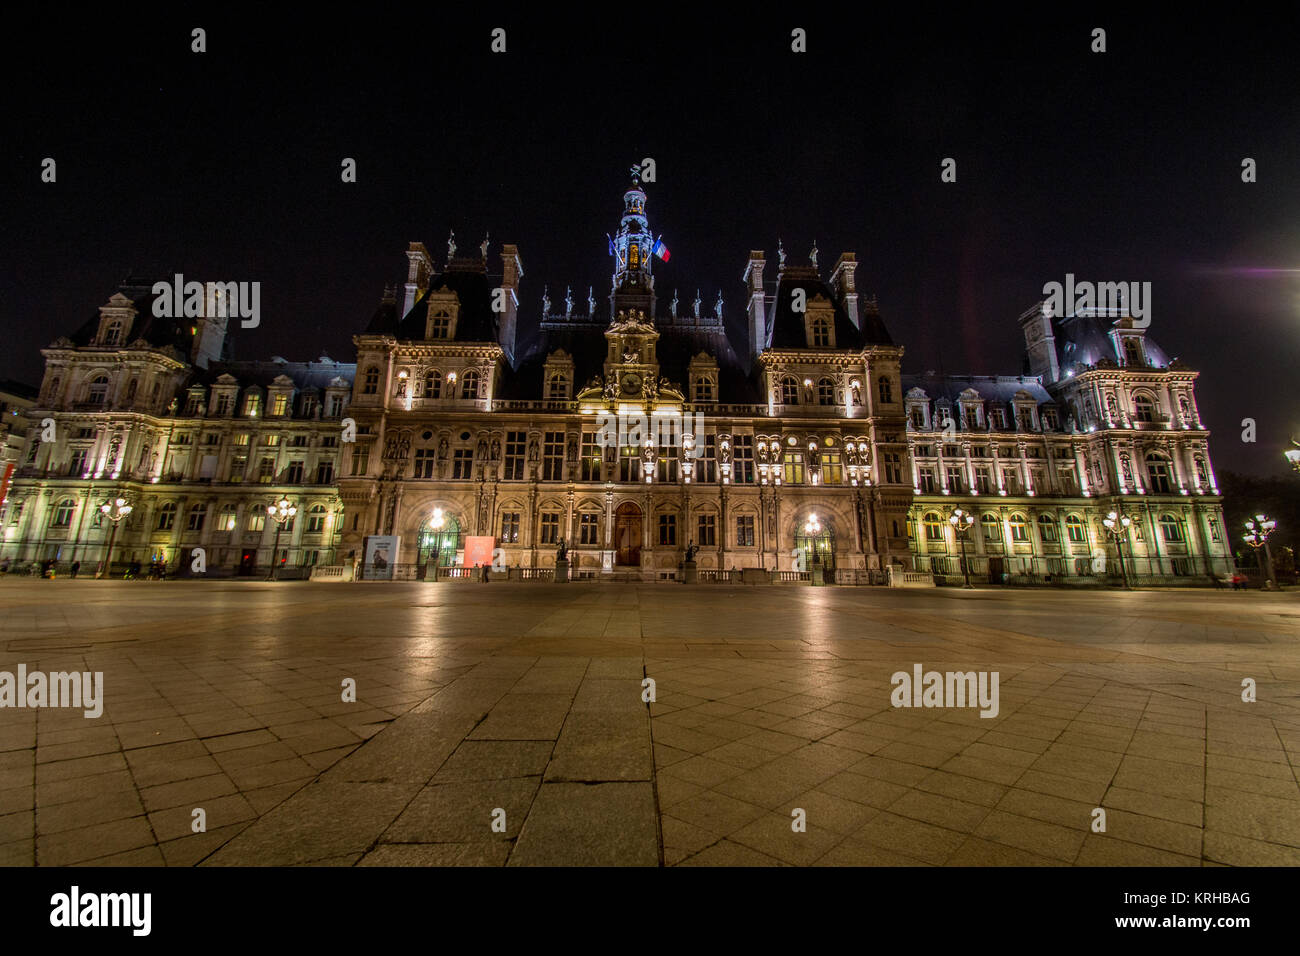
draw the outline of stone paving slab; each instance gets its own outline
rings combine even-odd
[[[125,582],[0,580],[0,670],[103,670],[107,704],[98,721],[65,710],[0,710],[0,865],[1171,865],[1300,865],[1300,593],[1229,595],[1211,592],[894,591],[863,588],[501,585],[490,592],[412,584],[360,586],[250,582],[173,582],[151,589]],[[999,714],[986,719],[970,708],[894,708],[891,676],[919,664],[926,670],[999,671]],[[204,808],[208,832],[191,831],[191,811]],[[357,702],[340,699],[343,678],[357,681]],[[643,676],[656,680],[655,702],[641,700]],[[1242,678],[1256,681],[1257,701],[1241,700]],[[1095,811],[1105,810],[1105,832],[1092,830]]]

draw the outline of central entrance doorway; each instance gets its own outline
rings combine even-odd
[[[616,551],[615,564],[622,566],[640,566],[641,560],[642,526],[642,511],[635,503],[625,502],[616,508],[613,540]]]

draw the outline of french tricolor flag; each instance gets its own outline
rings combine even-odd
[[[653,254],[665,262],[669,261],[670,257],[670,252],[667,246],[663,243],[662,239],[657,240],[653,249]]]

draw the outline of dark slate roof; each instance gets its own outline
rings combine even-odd
[[[127,345],[141,339],[156,347],[174,346],[188,360],[192,344],[192,320],[184,317],[162,318],[153,315],[153,304],[156,298],[152,289],[155,280],[139,277],[129,277],[115,290],[130,299],[137,314],[126,337]],[[97,334],[100,322],[100,313],[97,308],[93,315],[69,337],[77,347],[88,346]]]
[[[382,303],[366,329],[366,334],[388,334],[402,340],[416,341],[425,339],[428,304],[425,300],[429,294],[446,291],[455,292],[460,304],[453,342],[498,343],[498,318],[491,308],[492,289],[496,286],[489,278],[484,261],[479,258],[456,258],[450,262],[446,271],[434,278],[429,288],[403,317],[398,319],[399,308],[393,303]]]
[[[931,372],[921,375],[905,375],[901,377],[904,396],[913,388],[921,387],[931,401],[945,398],[955,404],[964,390],[974,388],[985,401],[1009,405],[1020,391],[1028,392],[1039,404],[1056,402],[1038,378],[1033,376],[975,376],[939,375]]]
[[[834,308],[836,349],[860,349],[867,345],[893,345],[893,341],[878,314],[874,311],[861,317],[861,328],[856,327],[829,286],[812,266],[787,266],[779,273],[776,291],[768,303],[766,348],[808,348],[803,314],[793,311],[793,294],[795,289],[803,289],[809,303],[819,294],[829,300]]]
[[[334,361],[302,362],[289,362],[281,360],[266,361],[232,361],[211,363],[207,370],[197,369],[189,384],[200,384],[211,386],[222,374],[228,374],[237,379],[241,388],[256,385],[265,388],[281,375],[286,375],[293,380],[298,390],[316,389],[323,392],[334,377],[341,377],[350,384],[354,380],[356,365]]]
[[[1058,359],[1062,370],[1077,364],[1092,366],[1104,359],[1123,365],[1123,358],[1117,354],[1110,332],[1113,326],[1113,319],[1091,315],[1078,315],[1053,319],[1053,331],[1059,352]],[[1169,356],[1148,336],[1144,336],[1145,353],[1150,364],[1154,367],[1167,367],[1170,363]]]
[[[5,393],[26,399],[35,400],[39,395],[39,388],[13,380],[4,379],[0,381],[0,393]]]

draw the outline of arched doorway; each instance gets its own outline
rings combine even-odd
[[[451,566],[455,560],[456,552],[464,547],[460,526],[457,517],[448,515],[443,517],[438,527],[433,527],[438,518],[426,522],[421,526],[418,541],[418,566],[423,569],[436,554],[438,567]]]
[[[634,502],[623,502],[615,511],[615,517],[613,541],[616,551],[615,564],[625,566],[639,566],[641,562],[642,524],[642,511]]]
[[[801,517],[796,523],[794,539],[796,549],[803,552],[805,559],[805,569],[811,569],[814,563],[818,563],[826,570],[833,570],[835,565],[835,554],[834,531],[830,520],[823,515],[811,513]]]

